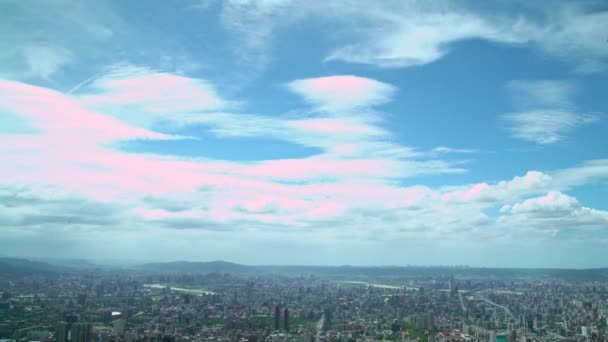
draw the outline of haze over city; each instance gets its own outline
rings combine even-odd
[[[460,265],[496,267],[595,268],[608,267],[608,116],[608,4],[603,1],[459,1],[1,1],[0,9],[0,253],[11,257],[141,261],[222,260],[249,265]]]

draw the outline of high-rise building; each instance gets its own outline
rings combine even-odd
[[[429,310],[427,313],[426,322],[426,328],[432,333],[434,329],[434,318],[433,311]]]
[[[78,294],[78,296],[77,301],[79,305],[84,306],[86,305],[87,295],[84,293],[80,293],[82,294]]]
[[[519,327],[522,328],[527,328],[527,320],[525,316],[524,315],[520,315],[519,318]]]
[[[120,318],[118,319],[113,321],[112,323],[113,327],[113,331],[114,335],[121,336],[124,334],[126,327],[126,320],[122,318]]]
[[[285,331],[289,332],[289,311],[286,307],[284,310],[284,327]]]
[[[280,328],[280,309],[279,305],[276,305],[275,308],[275,330],[279,330]]]
[[[496,335],[495,331],[489,331],[488,336],[488,342],[496,342]]]
[[[71,337],[70,341],[73,342],[90,342],[91,338],[91,333],[92,327],[90,323],[76,323],[72,325],[71,330]]]
[[[449,281],[449,291],[450,299],[452,299],[456,296],[458,289],[453,277],[451,277]]]
[[[67,342],[68,340],[68,329],[67,322],[63,321],[58,324],[56,328],[56,334],[55,338],[56,342]]]

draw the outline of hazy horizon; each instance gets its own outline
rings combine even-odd
[[[506,266],[494,265],[483,265],[479,264],[475,265],[463,264],[316,264],[312,263],[306,264],[274,263],[257,263],[237,262],[229,260],[217,259],[200,260],[192,259],[160,259],[156,260],[148,259],[121,259],[103,258],[99,259],[91,258],[80,258],[45,256],[17,255],[0,255],[0,258],[10,258],[49,263],[49,264],[75,261],[80,261],[89,263],[93,265],[105,266],[126,267],[148,264],[167,264],[183,262],[190,263],[213,263],[217,262],[254,267],[327,267],[351,267],[356,268],[360,267],[397,268],[409,267],[418,268],[477,268],[500,269],[568,269],[576,270],[597,269],[603,269],[608,268],[606,264],[588,267],[575,267],[532,265]]]
[[[608,252],[608,100],[608,2],[505,2],[383,1],[220,1],[92,2],[48,1],[36,3],[10,0],[0,2],[0,48],[0,250],[7,255],[120,260],[224,260],[247,265],[466,265],[488,267],[607,268]]]

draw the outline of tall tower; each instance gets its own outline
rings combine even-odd
[[[435,326],[434,319],[434,315],[432,310],[429,310],[427,313],[426,325],[428,330],[432,334],[434,330],[434,324]]]
[[[275,308],[275,330],[279,330],[280,328],[280,309],[279,305],[276,305]]]
[[[456,293],[456,287],[453,276],[449,278],[449,291],[450,299],[454,298],[454,297]]]
[[[286,332],[289,332],[289,311],[286,307],[284,310],[284,328]]]
[[[56,342],[67,342],[68,340],[68,331],[67,324],[64,320],[63,322],[61,322],[57,325],[56,334]]]
[[[91,338],[91,324],[89,323],[76,323],[72,325],[71,332],[71,342],[89,342]]]

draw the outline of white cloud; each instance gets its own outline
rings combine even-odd
[[[545,212],[554,212],[559,216],[561,211],[571,211],[581,206],[575,198],[565,195],[560,192],[552,191],[541,197],[531,198],[519,203],[512,205],[506,205],[501,208],[501,212],[519,214]]]
[[[472,13],[447,12],[443,9],[422,8],[425,6],[406,6],[404,8],[376,10],[376,8],[358,14],[362,16],[370,15],[372,24],[368,27],[363,27],[364,37],[354,37],[356,43],[339,48],[331,53],[325,60],[339,60],[352,63],[372,64],[384,67],[405,67],[431,63],[441,58],[448,53],[450,43],[468,39],[485,39],[499,42],[512,43],[519,43],[524,42],[525,38],[519,36],[510,30],[518,28],[517,22],[509,31],[499,22],[493,22]]]
[[[605,181],[608,177],[608,159],[599,159],[595,160],[587,161],[577,166],[555,171],[552,174],[556,188],[561,189],[569,189],[587,184],[597,185],[600,182]]]
[[[533,171],[507,180],[443,188],[402,185],[403,178],[423,175],[465,172],[457,162],[448,162],[436,156],[448,153],[467,153],[472,152],[443,146],[427,152],[398,144],[392,140],[390,131],[381,127],[381,112],[372,119],[355,109],[342,116],[330,111],[319,115],[317,107],[350,96],[349,92],[312,102],[313,117],[274,117],[228,113],[184,113],[182,124],[197,123],[210,127],[212,132],[221,136],[271,137],[321,149],[318,154],[305,158],[243,162],[127,153],[107,148],[106,144],[118,139],[143,138],[169,138],[151,131],[127,125],[104,112],[85,109],[81,96],[68,95],[16,82],[4,81],[1,106],[32,121],[40,132],[31,136],[2,136],[0,147],[0,159],[10,161],[0,171],[0,179],[17,189],[29,189],[8,194],[2,203],[12,205],[9,216],[0,218],[5,226],[18,227],[9,237],[22,236],[24,230],[39,235],[41,230],[55,231],[67,221],[72,222],[66,229],[71,232],[91,231],[90,237],[107,230],[107,224],[121,237],[138,235],[145,230],[180,229],[178,235],[189,234],[217,238],[226,232],[237,231],[258,242],[291,239],[297,230],[299,238],[309,241],[345,241],[350,244],[404,241],[455,241],[466,244],[473,236],[477,239],[507,239],[512,234],[529,230],[545,232],[536,225],[538,215],[527,225],[522,215],[532,215],[520,208],[529,207],[535,212],[548,208],[536,208],[540,200],[524,202],[526,197],[544,192],[559,191],[608,178],[606,161],[596,160],[572,168],[550,172]],[[554,201],[559,210],[568,209],[567,222],[601,229],[597,222],[604,214],[577,207],[573,200]],[[111,203],[107,219],[98,220],[89,212],[80,215],[73,205],[83,198],[95,203]],[[61,200],[52,206],[36,206],[37,202],[46,200],[45,189],[57,189]],[[120,80],[140,79],[150,71],[141,69],[124,72]],[[485,210],[506,204],[502,217],[496,222]],[[375,83],[365,79],[360,85],[372,93],[377,90]],[[363,106],[382,102],[368,99],[364,93],[357,93]],[[64,204],[69,215],[57,215]],[[149,98],[146,92],[141,99],[147,105]],[[154,113],[144,106],[141,113]],[[44,107],[55,108],[55,111],[39,110]],[[150,197],[163,200],[151,201]]]
[[[221,10],[219,20],[222,26],[232,34],[229,36],[231,50],[236,56],[240,63],[256,72],[263,70],[268,63],[272,60],[272,43],[275,29],[288,21],[293,10],[290,6],[291,1],[278,0],[248,1],[237,0],[222,2]]]
[[[605,72],[608,68],[608,64],[597,60],[591,60],[587,59],[573,69],[573,73],[583,75],[600,73]]]
[[[555,236],[561,232],[565,231],[578,230],[584,231],[589,230],[608,230],[608,212],[594,209],[583,206],[574,198],[557,191],[551,191],[544,196],[526,199],[522,202],[516,203],[512,205],[506,205],[501,208],[501,212],[509,215],[499,217],[497,224],[507,227],[512,227],[516,230],[520,230],[525,227],[525,230],[533,229],[543,231]]]
[[[566,136],[580,126],[598,121],[600,115],[589,113],[583,113],[576,111],[573,99],[577,89],[571,82],[560,80],[516,80],[508,83],[507,88],[513,97],[515,104],[521,110],[505,114],[502,118],[507,130],[516,138],[540,144],[550,144],[558,142],[566,138]]]
[[[608,47],[604,37],[598,37],[597,32],[605,31],[605,24],[608,20],[608,11],[598,11],[587,3],[572,4],[561,2],[551,6],[528,8],[529,12],[512,13],[496,4],[497,9],[491,12],[485,12],[450,2],[438,1],[402,1],[397,4],[393,3],[358,5],[343,1],[344,11],[328,11],[329,15],[336,13],[335,19],[350,25],[357,25],[357,29],[347,36],[351,42],[329,54],[326,60],[341,60],[347,62],[369,64],[385,67],[405,67],[431,63],[446,55],[449,51],[450,44],[467,39],[480,39],[505,44],[513,44],[535,48],[551,56],[565,60],[575,65],[575,72],[601,72],[608,56]],[[345,14],[350,20],[338,17]]]
[[[540,144],[552,144],[564,139],[566,135],[580,126],[591,123],[600,119],[597,115],[591,114],[579,113],[556,109],[541,109],[529,111],[505,114],[503,118],[507,124],[507,128],[511,133],[513,137],[529,141]]]
[[[464,246],[510,237],[511,232],[546,231],[552,233],[574,228],[605,229],[606,212],[582,206],[577,200],[559,192],[608,179],[608,161],[596,160],[559,171],[533,171],[511,178],[443,188],[415,185],[413,176],[467,172],[462,162],[441,159],[448,154],[467,154],[476,150],[440,146],[426,151],[398,143],[377,107],[391,100],[397,89],[388,84],[358,76],[333,76],[292,81],[286,87],[303,97],[309,106],[296,117],[222,112],[236,109],[208,81],[169,71],[176,62],[169,56],[153,69],[123,65],[99,76],[94,69],[86,75],[94,75],[65,94],[17,82],[1,82],[0,107],[28,120],[38,131],[28,135],[0,135],[0,178],[7,189],[0,188],[0,219],[3,245],[27,245],[18,238],[32,237],[63,251],[60,241],[87,254],[86,248],[130,251],[149,246],[156,258],[162,240],[199,257],[200,245],[220,253],[237,248],[300,240],[309,247],[327,246],[343,248],[410,241],[436,243],[457,241]],[[246,62],[261,67],[271,59],[271,44],[276,28],[297,22],[337,28],[327,39],[339,47],[330,58],[386,66],[409,66],[430,63],[448,54],[452,44],[469,38],[509,44],[533,44],[552,55],[579,62],[575,52],[545,47],[552,39],[575,39],[581,32],[551,35],[574,27],[544,26],[529,18],[482,14],[470,9],[449,8],[454,3],[406,2],[380,3],[225,1],[220,21],[232,32],[237,34],[235,51]],[[153,131],[159,126],[171,130],[195,124],[219,137],[256,137],[281,140],[319,149],[313,156],[278,160],[232,161],[130,153],[106,146],[116,140],[176,138]],[[510,90],[527,94],[509,122],[524,139],[542,143],[557,142],[578,126],[598,119],[595,115],[581,113],[571,106],[575,88],[565,81],[512,81]],[[30,73],[51,79],[74,59],[97,65],[97,52],[117,58],[113,44],[98,44],[113,36],[120,40],[115,45],[137,50],[141,59],[158,56],[135,38],[153,37],[149,43],[166,55],[165,36],[136,32],[127,25],[97,25],[90,15],[77,18],[83,31],[58,42],[56,46],[79,46],[73,51],[33,48]],[[604,58],[603,46],[596,46],[585,69],[596,73]],[[492,208],[504,206],[498,222],[489,213]],[[23,50],[22,42],[37,41],[18,35],[16,49]],[[568,10],[567,18],[588,16],[581,11]],[[592,40],[580,43],[581,55],[588,52]],[[67,14],[52,22],[62,30]],[[33,57],[46,54],[51,58],[38,64]],[[602,16],[587,18],[597,26]],[[198,60],[188,71],[206,64]],[[233,240],[235,230],[243,239]]]
[[[219,96],[216,91],[214,86],[205,80],[187,77],[174,74],[157,72],[152,69],[130,65],[118,65],[111,68],[107,73],[93,77],[83,82],[73,89],[79,90],[79,99],[83,105],[112,114],[118,118],[135,125],[151,128],[168,123],[177,126],[181,126],[205,112],[222,109],[230,103]]]
[[[601,72],[606,69],[597,66],[603,65],[608,59],[608,46],[605,35],[608,16],[608,10],[599,11],[595,10],[593,3],[568,3],[554,7],[549,5],[546,9],[548,18],[545,27],[534,38],[535,43],[544,51],[550,54],[564,59],[577,65],[574,70],[583,73]]]
[[[11,79],[51,78],[62,71],[66,66],[74,64],[74,69],[93,67],[90,63],[110,56],[113,44],[105,44],[113,35],[116,30],[122,33],[123,23],[109,7],[108,4],[97,3],[79,4],[68,1],[49,1],[32,6],[21,1],[1,1],[0,6],[0,13],[12,13],[3,17],[0,28],[3,37],[0,41],[0,74],[10,75]]]
[[[321,110],[338,112],[354,109],[360,107],[367,107],[379,105],[389,101],[397,89],[392,86],[372,79],[349,75],[341,75],[337,76],[331,76],[298,80],[290,82],[287,86],[290,90],[302,96],[313,105],[318,106]]]
[[[62,68],[66,64],[72,60],[72,54],[67,49],[43,43],[44,44],[29,44],[23,47],[23,54],[27,67],[26,75],[40,77],[44,79],[48,79]]]
[[[562,80],[516,80],[508,83],[507,88],[511,93],[514,98],[516,105],[524,108],[545,107],[553,108],[556,107],[560,108],[571,107],[573,103],[572,98],[576,91],[576,87],[570,82]]]
[[[443,189],[441,198],[443,202],[452,203],[477,203],[483,206],[491,206],[500,203],[517,200],[523,196],[534,194],[550,189],[553,185],[553,179],[551,175],[537,171],[529,171],[523,176],[516,176],[509,180],[504,180],[493,183],[486,183],[486,182],[451,188]]]
[[[272,43],[278,29],[303,23],[319,25],[320,31],[328,32],[327,40],[338,46],[328,53],[325,61],[339,61],[374,65],[382,67],[407,67],[434,62],[449,53],[452,44],[465,40],[480,39],[496,43],[530,47],[556,58],[572,63],[576,72],[601,72],[608,56],[608,48],[604,37],[598,37],[597,32],[602,32],[608,19],[608,11],[599,11],[588,3],[556,3],[552,6],[529,6],[526,12],[514,12],[495,2],[495,10],[489,11],[457,3],[439,0],[431,1],[408,0],[404,1],[367,2],[345,0],[326,2],[284,1],[229,1],[222,4],[222,24],[235,39],[237,53],[252,64],[263,65],[271,60]]]
[[[453,148],[445,146],[439,146],[434,148],[429,152],[432,154],[438,155],[447,154],[470,154],[479,152],[478,150],[472,149],[467,149]]]

